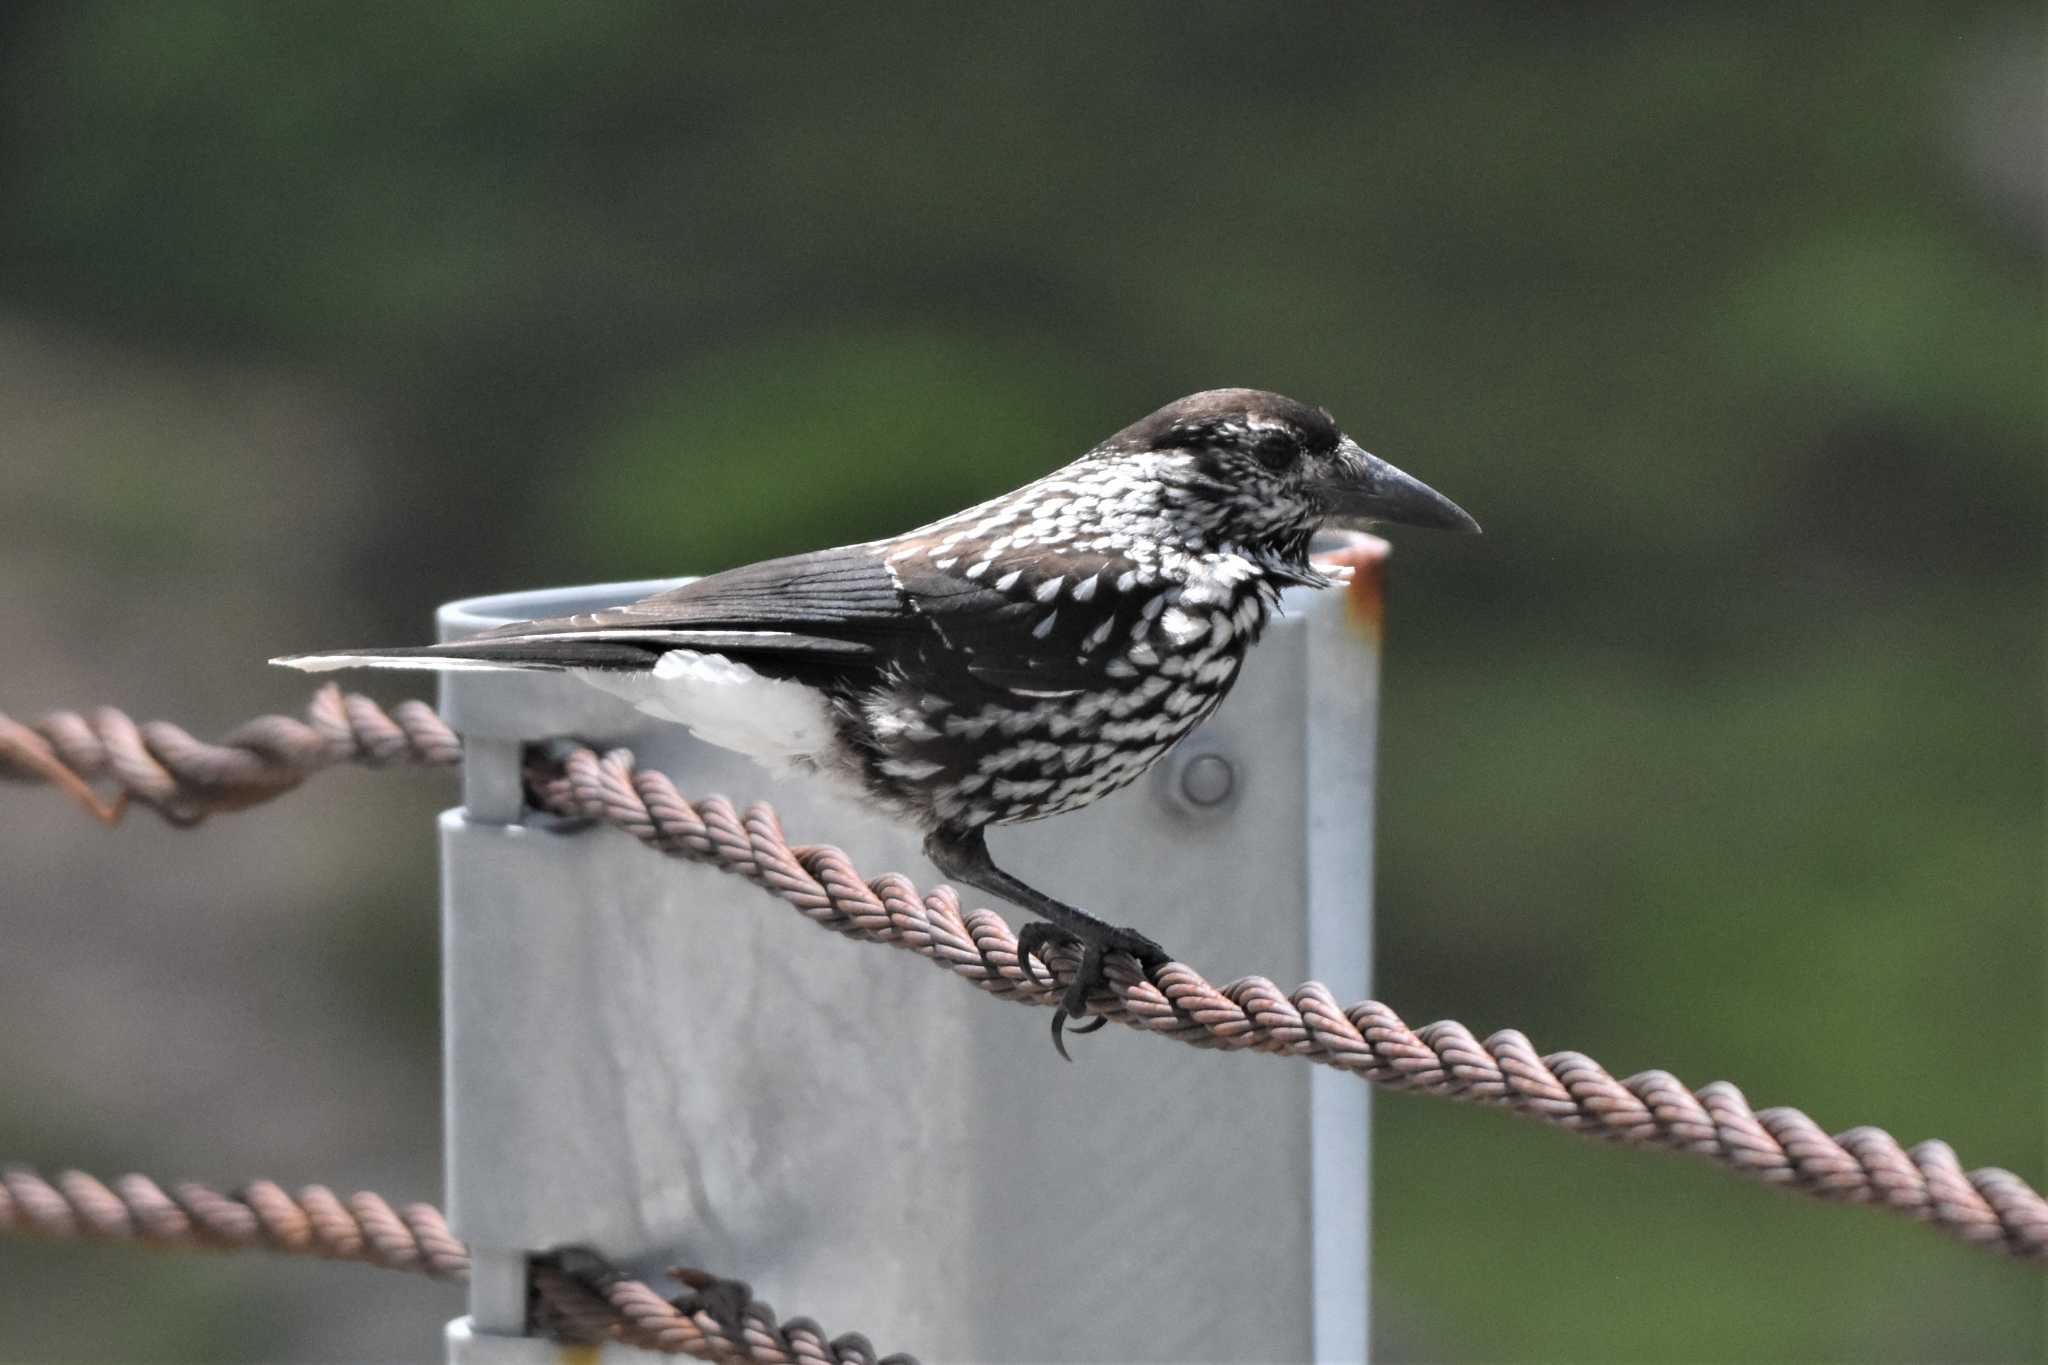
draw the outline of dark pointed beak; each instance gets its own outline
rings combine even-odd
[[[1330,508],[1327,520],[1330,524],[1361,526],[1367,523],[1388,523],[1470,533],[1482,530],[1476,520],[1448,498],[1393,465],[1368,453],[1347,438],[1337,451],[1329,475],[1315,482]]]

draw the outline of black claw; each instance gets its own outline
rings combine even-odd
[[[1105,962],[1106,954],[1100,943],[1085,943],[1080,965],[1067,990],[1063,1003],[1072,1018],[1085,1018],[1089,1013],[1090,994],[1098,987],[1106,984]]]
[[[1026,924],[1017,934],[1017,948],[1019,968],[1029,982],[1035,986],[1054,987],[1057,983],[1048,971],[1042,979],[1030,963],[1034,954],[1044,961],[1042,950],[1051,943],[1069,941],[1071,937],[1051,924],[1040,921]]]
[[[1051,1028],[1055,1049],[1064,1060],[1072,1061],[1064,1045],[1065,1027],[1069,1020],[1088,1019],[1087,1023],[1071,1030],[1077,1035],[1096,1032],[1108,1022],[1108,1015],[1090,1013],[1089,998],[1096,989],[1108,987],[1105,960],[1110,952],[1127,953],[1137,959],[1148,975],[1172,959],[1151,939],[1130,928],[1108,929],[1097,941],[1086,936],[1067,934],[1048,925],[1040,938],[1055,936],[1082,943],[1084,949],[1081,963],[1055,1011]],[[1036,924],[1026,926],[1026,932],[1042,927]]]
[[[1070,1063],[1072,1059],[1064,1046],[1063,1035],[1063,1027],[1068,1017],[1066,1007],[1062,1005],[1055,1008],[1051,1024],[1051,1036],[1054,1047],[1061,1059]]]
[[[1064,1060],[1072,1060],[1064,1045],[1063,1030],[1067,1020],[1088,1017],[1088,997],[1091,990],[1103,977],[1103,954],[1100,946],[1082,940],[1084,949],[1080,965],[1054,1013],[1051,1029],[1055,1049]],[[1094,1031],[1090,1028],[1075,1032]]]

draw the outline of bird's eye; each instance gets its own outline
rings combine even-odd
[[[1211,419],[1174,427],[1158,440],[1157,447],[1212,452],[1226,456],[1249,455],[1269,470],[1277,472],[1292,468],[1301,455],[1299,435],[1285,428],[1265,424],[1253,425],[1240,421]]]
[[[1291,435],[1283,431],[1269,430],[1253,433],[1250,443],[1251,453],[1268,469],[1278,471],[1290,467],[1299,456],[1299,445]]]

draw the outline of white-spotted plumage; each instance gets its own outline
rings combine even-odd
[[[1457,507],[1346,439],[1326,413],[1268,392],[1212,390],[1168,405],[1036,482],[900,536],[747,565],[616,609],[508,628],[452,645],[326,654],[278,661],[304,668],[566,669],[652,715],[775,768],[823,771],[856,779],[866,796],[927,831],[926,849],[944,872],[1021,903],[1093,949],[1053,1019],[1084,1010],[1106,951],[1135,952],[1148,967],[1164,960],[1158,946],[1034,891],[993,867],[982,829],[1075,810],[1133,781],[1222,702],[1284,586],[1328,584],[1308,562],[1309,536],[1329,516],[1374,516],[1476,530]],[[1020,955],[1044,947],[1034,925],[1019,936]]]

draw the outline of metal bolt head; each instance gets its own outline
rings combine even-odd
[[[1183,767],[1180,776],[1181,794],[1191,805],[1202,808],[1216,807],[1228,799],[1235,787],[1235,773],[1232,764],[1220,754],[1207,753],[1194,756]]]

